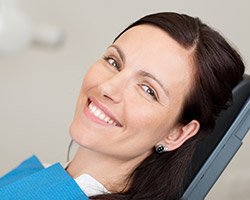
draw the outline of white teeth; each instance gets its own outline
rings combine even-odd
[[[99,116],[101,114],[101,110],[97,109],[94,114],[96,115],[94,116]]]
[[[98,117],[103,120],[105,117],[105,115],[103,113]]]
[[[90,103],[89,106],[90,109],[94,108],[93,107],[92,103]]]
[[[113,120],[109,120],[108,122],[109,124],[113,124],[114,121]]]
[[[111,119],[109,117],[105,117],[104,120],[106,122],[107,122]]]
[[[92,102],[91,102],[88,107],[89,107],[89,109],[91,112],[92,113],[97,117],[102,120],[108,123],[109,124],[113,124],[111,125],[117,126],[117,123],[115,122],[103,113],[101,110],[94,106]]]
[[[91,109],[92,112],[94,113],[96,111],[96,107],[94,105]]]

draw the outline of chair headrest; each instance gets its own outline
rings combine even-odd
[[[186,179],[184,184],[184,188],[187,188],[203,165],[215,148],[220,141],[226,133],[245,104],[248,100],[250,96],[250,75],[245,74],[239,84],[232,91],[233,95],[232,99],[232,103],[228,109],[222,111],[218,117],[216,121],[216,124],[214,129],[210,135],[203,140],[199,142],[196,149],[193,157],[191,163],[191,171]]]

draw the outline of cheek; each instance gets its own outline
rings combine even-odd
[[[135,100],[130,102],[126,110],[127,111],[126,116],[126,122],[127,126],[130,131],[131,137],[139,137],[144,139],[140,142],[147,143],[156,143],[164,137],[172,129],[176,122],[176,119],[178,115],[180,104],[174,102],[170,102],[165,106],[157,105],[157,103],[154,105],[145,101],[139,97]]]
[[[96,81],[100,80],[100,76],[97,72],[96,74],[97,68],[96,64],[95,64],[89,68],[83,79],[82,84],[77,101],[75,113],[75,117],[76,116],[78,111],[82,108],[83,102],[87,100],[85,99],[84,98],[86,97],[87,91],[98,84],[98,82]]]
[[[157,106],[151,105],[147,103],[143,102],[139,103],[137,100],[137,104],[131,105],[128,107],[130,108],[127,112],[127,124],[129,128],[133,129],[136,133],[140,133],[144,134],[147,133],[151,135],[157,132],[159,133],[164,131],[168,128],[169,124],[170,126],[171,118],[169,118],[167,113],[168,113],[167,109],[163,109]]]
[[[156,125],[157,121],[157,120],[154,115],[155,115],[155,113],[149,110],[145,109],[144,110],[141,106],[142,109],[135,108],[131,108],[131,111],[128,116],[128,122],[131,126],[136,128],[149,127],[153,124]]]
[[[97,83],[98,85],[97,81],[101,79],[101,77],[99,73],[98,72],[97,67],[98,66],[94,65],[90,67],[85,76],[82,83],[82,90],[84,90],[84,91],[95,86]]]

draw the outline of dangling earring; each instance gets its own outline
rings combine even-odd
[[[157,145],[155,148],[156,152],[160,154],[166,152],[168,149],[168,147],[165,147],[161,144]]]

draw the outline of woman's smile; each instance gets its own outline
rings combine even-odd
[[[84,113],[88,118],[97,123],[106,126],[113,126],[122,127],[122,126],[119,121],[118,121],[107,107],[99,102],[94,98],[90,99],[92,100],[88,99],[87,104],[84,109]]]

